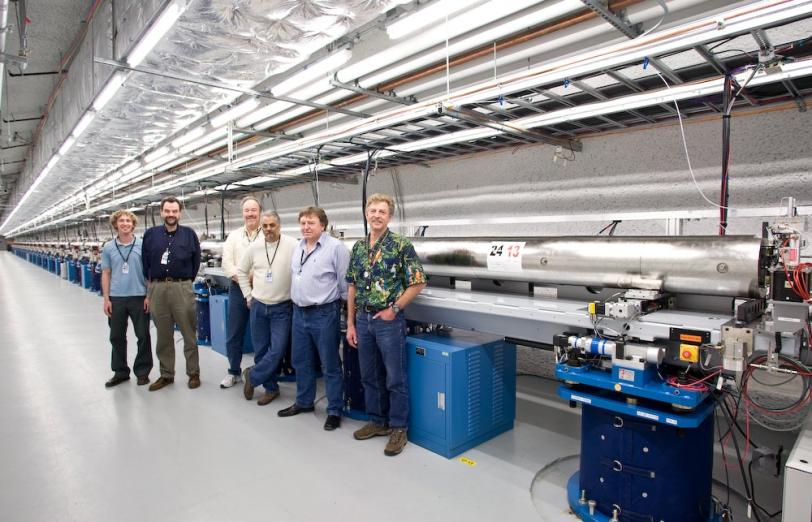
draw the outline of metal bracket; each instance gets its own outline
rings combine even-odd
[[[480,113],[463,108],[455,109],[439,106],[438,109],[438,114],[450,116],[457,119],[496,130],[534,142],[540,142],[563,147],[579,152],[582,151],[583,147],[581,140],[568,140],[557,138],[532,130],[515,127],[508,122],[503,122],[491,119]]]
[[[0,55],[0,59],[3,63],[10,64],[14,64],[18,65],[23,68],[27,67],[28,63],[28,59],[25,57],[2,52]]]
[[[257,136],[292,141],[300,139],[303,137],[303,133],[293,133],[291,134],[280,132],[259,131],[248,128],[234,127],[233,130],[235,132]]]
[[[403,105],[411,105],[418,102],[417,98],[413,96],[403,97],[398,96],[392,91],[386,93],[382,93],[378,91],[363,88],[358,85],[357,81],[350,84],[339,81],[336,75],[329,81],[332,86],[351,91],[357,93]]]
[[[625,10],[621,10],[617,13],[613,13],[609,8],[607,4],[599,0],[581,0],[586,6],[595,12],[610,24],[629,38],[633,39],[642,34],[642,25],[638,24],[630,25],[625,15]]]

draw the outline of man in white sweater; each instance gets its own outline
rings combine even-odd
[[[245,399],[252,400],[255,386],[264,385],[265,394],[256,402],[260,405],[266,405],[280,395],[276,377],[277,369],[289,343],[291,329],[292,303],[290,298],[291,278],[291,260],[298,241],[282,234],[278,213],[267,211],[262,213],[260,220],[264,241],[251,243],[237,265],[237,277],[250,309],[251,336],[255,353],[263,355],[255,361],[255,366],[245,369],[243,373]]]
[[[259,219],[261,208],[259,200],[252,196],[246,196],[241,203],[243,226],[231,232],[228,236],[223,247],[222,267],[224,272],[231,280],[228,292],[228,320],[226,336],[226,349],[229,366],[227,375],[220,384],[221,388],[230,388],[240,381],[242,356],[245,333],[249,322],[249,311],[246,305],[245,295],[241,289],[237,279],[236,266],[249,246],[254,243],[261,243],[261,234],[259,228]],[[255,357],[263,355],[255,353]]]

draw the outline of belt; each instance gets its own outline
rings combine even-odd
[[[309,311],[321,308],[332,305],[334,305],[337,301],[338,300],[326,303],[317,305],[312,305],[302,306],[296,305],[299,309],[305,311]]]
[[[375,307],[366,305],[362,307],[362,310],[366,313],[377,313],[384,310],[388,308],[389,307]]]
[[[175,278],[168,277],[164,278],[160,278],[151,280],[151,282],[190,282],[193,280],[190,278]]]

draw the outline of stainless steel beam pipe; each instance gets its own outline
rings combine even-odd
[[[428,274],[466,279],[486,279],[601,287],[651,289],[667,292],[725,296],[757,296],[761,239],[744,236],[620,237],[598,236],[594,237],[504,238],[413,238],[414,246]]]

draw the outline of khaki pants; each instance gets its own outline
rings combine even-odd
[[[156,354],[160,362],[160,375],[166,377],[174,377],[175,367],[174,324],[178,325],[184,340],[184,354],[186,361],[186,372],[188,376],[200,374],[197,340],[197,318],[195,301],[191,283],[187,281],[159,281],[150,283],[148,293],[150,304],[150,311],[156,326],[157,332]]]

